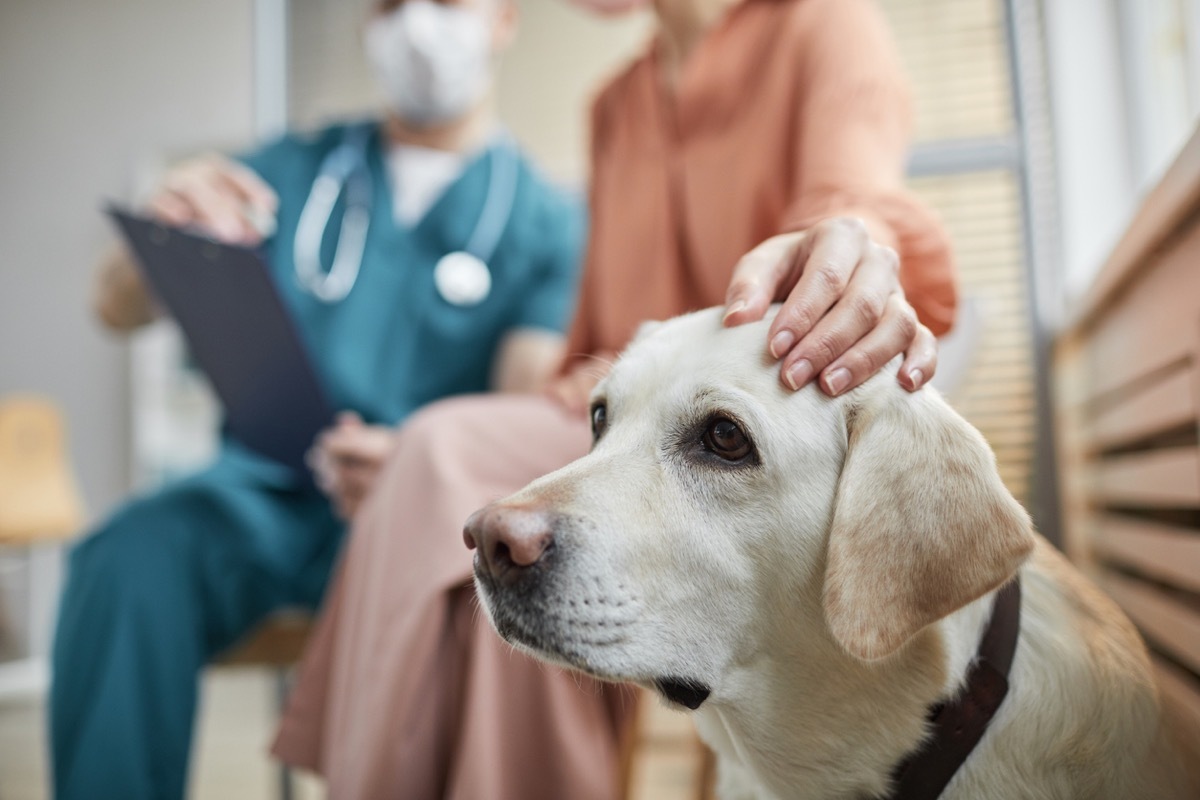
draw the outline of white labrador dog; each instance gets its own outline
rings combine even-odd
[[[715,308],[644,330],[592,396],[596,444],[589,455],[473,515],[463,535],[476,552],[476,587],[500,635],[538,656],[603,678],[651,686],[672,703],[694,707],[699,731],[718,756],[719,794],[726,798],[867,798],[887,795],[893,770],[924,740],[929,708],[959,693],[990,617],[995,590],[1020,573],[1023,590],[1020,630],[1008,694],[984,736],[945,790],[944,799],[1189,798],[1165,729],[1145,649],[1129,620],[1032,530],[1027,515],[1001,483],[986,441],[929,388],[910,395],[897,385],[893,368],[839,399],[810,388],[793,394],[779,387],[776,366],[761,356],[765,322],[724,331]]]

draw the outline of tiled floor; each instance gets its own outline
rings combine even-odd
[[[278,796],[278,768],[265,756],[276,716],[273,678],[268,670],[252,668],[225,668],[212,671],[205,678],[205,693],[189,796],[193,800],[269,800]],[[640,744],[632,768],[632,800],[693,800],[700,753],[693,739],[688,718],[647,697],[640,726]],[[45,731],[42,702],[32,698],[0,700],[0,800],[46,800],[48,796],[46,776]],[[297,776],[297,800],[316,800],[325,796],[319,782],[307,776]]]
[[[251,668],[228,668],[214,671],[206,676],[204,702],[197,738],[197,755],[193,767],[189,797],[195,800],[267,800],[278,796],[278,768],[266,755],[275,716],[273,680],[270,671]],[[42,703],[35,698],[0,700],[0,800],[45,800],[49,797],[46,777],[45,728]],[[324,797],[319,782],[302,775],[296,778],[296,800],[314,800]]]

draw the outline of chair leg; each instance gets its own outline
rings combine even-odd
[[[278,718],[281,718],[284,711],[291,686],[290,673],[286,668],[275,669],[275,684]],[[290,764],[280,761],[278,777],[279,783],[279,800],[294,800],[295,794],[294,780]]]

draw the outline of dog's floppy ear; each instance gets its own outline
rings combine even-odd
[[[929,388],[908,395],[886,373],[849,398],[847,413],[849,445],[839,484],[829,539],[824,591],[824,616],[835,639],[851,655],[868,662],[892,654],[920,630],[1008,581],[1035,544],[1028,516],[1001,482],[992,452],[981,435]]]

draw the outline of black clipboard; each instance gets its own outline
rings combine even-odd
[[[182,330],[194,359],[208,377],[224,408],[227,430],[243,445],[311,479],[303,458],[319,432],[331,424],[335,415],[292,317],[281,298],[260,253],[250,248],[223,244],[110,206],[107,210],[120,229],[155,296],[165,305]]]

